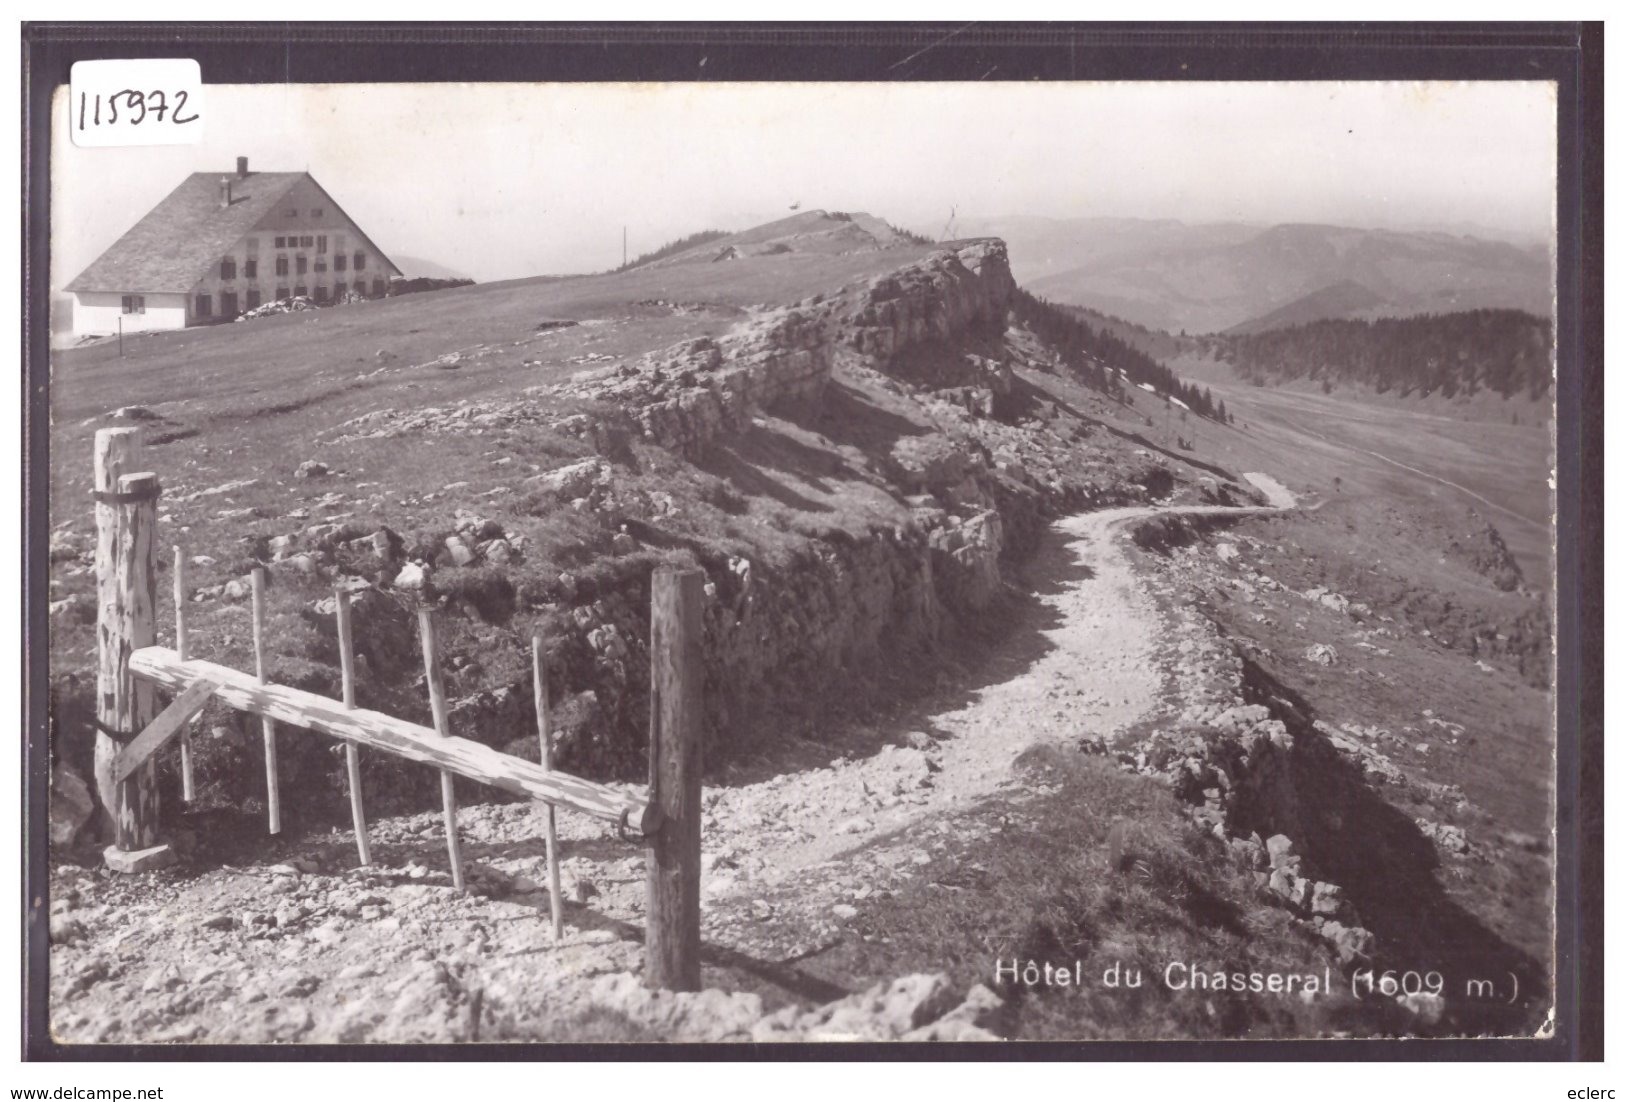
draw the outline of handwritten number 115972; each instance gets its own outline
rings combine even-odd
[[[183,117],[188,96],[185,90],[175,91],[173,107],[169,104],[167,95],[161,90],[146,92],[124,89],[107,96],[80,93],[78,128],[82,131],[89,125],[100,126],[104,124],[103,112],[104,100],[107,111],[106,124],[112,125],[120,122],[119,103],[123,101],[126,113],[125,121],[131,126],[139,126],[152,114],[160,124],[166,121],[177,126],[197,121],[199,117],[195,112]]]

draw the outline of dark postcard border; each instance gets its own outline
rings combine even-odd
[[[1109,24],[795,23],[545,24],[35,23],[23,25],[24,427],[25,568],[24,619],[24,1057],[36,1060],[458,1060],[789,1059],[1532,1060],[1601,1059],[1603,1035],[1602,446],[1602,24],[1555,23]],[[27,645],[47,638],[48,330],[50,95],[78,59],[154,56],[196,58],[208,83],[432,81],[735,81],[1110,80],[1551,79],[1558,85],[1558,547],[1556,704],[1558,725],[1556,1033],[1545,1040],[1013,1042],[991,1045],[661,1045],[62,1046],[47,1035],[47,838],[43,828],[49,768],[47,648]]]

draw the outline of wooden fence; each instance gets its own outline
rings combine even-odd
[[[184,556],[174,549],[175,646],[159,647],[155,630],[158,478],[153,472],[133,472],[140,442],[139,429],[115,428],[97,432],[94,459],[97,532],[98,648],[96,779],[102,804],[111,820],[113,843],[103,852],[109,868],[136,873],[171,863],[173,856],[159,838],[155,754],[178,736],[183,797],[194,798],[190,731],[210,699],[260,718],[265,762],[269,831],[280,832],[282,803],[276,755],[279,724],[342,739],[359,864],[371,864],[359,771],[360,749],[380,751],[439,770],[449,866],[456,890],[464,888],[453,777],[459,775],[546,804],[546,858],[555,939],[563,934],[555,811],[560,806],[610,823],[647,843],[646,982],[652,987],[697,991],[700,982],[699,929],[703,571],[662,567],[654,573],[651,606],[651,695],[649,787],[642,797],[553,769],[541,638],[531,640],[540,761],[536,764],[450,734],[434,611],[420,606],[419,627],[433,728],[355,706],[355,666],[348,590],[335,588],[335,615],[342,674],[342,699],[336,700],[267,681],[263,636],[265,624],[264,566],[251,575],[255,669],[250,675],[189,654]],[[159,689],[174,694],[160,713],[154,698]]]

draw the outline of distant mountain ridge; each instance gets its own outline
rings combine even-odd
[[[1226,330],[1229,334],[1244,334],[1308,324],[1320,320],[1375,317],[1384,315],[1392,303],[1366,286],[1353,280],[1344,280],[1322,288],[1258,317]]]
[[[1013,271],[1025,287],[1053,301],[1086,307],[1155,329],[1201,333],[1271,328],[1333,317],[1382,317],[1495,308],[1518,309],[1541,317],[1551,314],[1552,266],[1544,250],[1510,242],[1427,231],[1408,232],[1314,224],[1252,225],[1240,223],[1186,224],[1173,221],[1110,219],[1055,220],[1018,217],[962,221],[957,230],[1001,236],[1009,243]]]

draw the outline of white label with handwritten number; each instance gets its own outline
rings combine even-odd
[[[72,65],[70,81],[70,132],[77,146],[94,147],[188,144],[200,142],[203,131],[203,100],[200,68],[196,60],[180,59],[83,60]]]

